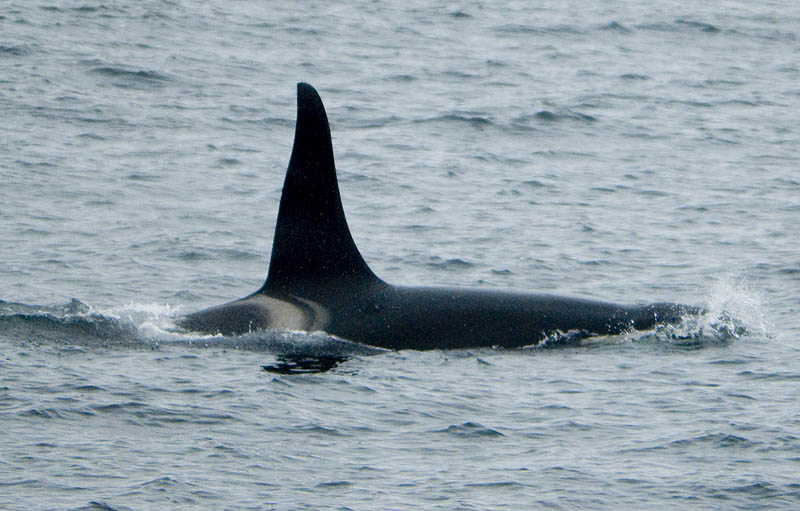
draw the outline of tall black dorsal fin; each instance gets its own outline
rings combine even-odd
[[[365,263],[352,238],[346,221],[338,187],[329,125],[321,98],[313,87],[304,82],[297,85],[297,115],[294,145],[282,191],[267,280],[261,290],[290,290],[325,279],[372,280],[377,278]]]

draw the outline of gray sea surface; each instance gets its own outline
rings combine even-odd
[[[793,1],[599,2],[314,2],[145,0],[5,1],[0,9],[0,510],[40,510],[653,509],[796,509],[800,504],[800,313],[800,7]],[[374,272],[391,283],[508,288],[628,303],[668,301],[702,305],[709,313],[673,327],[575,342],[567,336],[521,350],[386,352],[316,333],[262,332],[234,338],[192,336],[174,327],[178,315],[247,295],[260,287],[266,274],[278,202],[295,129],[295,84],[303,80],[317,87],[328,109],[344,207],[355,240]],[[328,371],[294,374],[268,372],[293,357],[331,357],[342,362]]]

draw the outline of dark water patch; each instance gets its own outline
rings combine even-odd
[[[348,487],[354,484],[349,481],[341,480],[339,481],[333,481],[320,483],[315,486],[318,488],[333,488]]]
[[[572,111],[567,108],[557,113],[547,110],[543,110],[531,115],[524,115],[516,118],[512,121],[516,125],[524,125],[532,122],[537,122],[550,123],[562,121],[575,121],[591,123],[596,122],[596,118],[590,115]]]
[[[164,178],[160,175],[139,173],[133,173],[135,174],[130,174],[126,176],[126,180],[127,179],[131,181],[142,182],[156,182],[160,181]]]
[[[177,254],[176,259],[183,261],[191,262],[209,260],[213,259],[212,257],[205,253],[197,251],[183,251]]]
[[[621,75],[620,74],[620,78],[624,80],[637,81],[641,81],[650,80],[650,77],[646,75],[642,74],[632,73],[626,73]]]
[[[620,23],[615,21],[611,21],[610,23],[601,26],[600,30],[604,31],[608,31],[615,32],[623,34],[628,34],[632,33],[632,30],[626,27]]]
[[[433,431],[435,433],[444,433],[461,438],[474,438],[497,437],[504,437],[505,435],[495,430],[486,427],[479,423],[473,422],[466,422],[459,425],[452,425],[444,429]]]
[[[531,117],[534,119],[544,121],[555,121],[559,119],[559,116],[550,111],[544,110],[538,112]]]
[[[536,189],[537,188],[544,188],[549,186],[541,181],[537,180],[533,179],[535,180],[527,180],[522,183],[524,186]]]
[[[81,385],[74,388],[75,391],[86,393],[101,392],[105,392],[107,389],[94,385]]]
[[[213,164],[212,168],[227,168],[239,166],[243,163],[238,159],[229,157],[227,158],[220,158]]]
[[[407,74],[396,74],[385,77],[386,82],[387,81],[403,83],[409,83],[413,82],[417,80],[417,78],[411,75]]]
[[[34,52],[33,47],[28,45],[12,45],[0,44],[0,57],[17,57],[26,56]]]
[[[73,8],[71,10],[75,12],[84,13],[93,13],[103,11],[109,8],[103,4],[96,6],[86,5]]]
[[[671,192],[667,192],[662,190],[648,189],[638,190],[637,189],[636,193],[643,196],[650,197],[667,197],[673,195]]]
[[[691,381],[686,381],[684,384],[689,387],[703,387],[716,388],[721,386],[720,384],[716,383],[704,382],[696,380],[689,380]]]
[[[468,19],[474,17],[468,13],[461,10],[456,10],[448,13],[449,16],[453,18],[460,19]]]
[[[429,225],[412,224],[410,225],[402,226],[402,229],[415,232],[427,232],[432,231],[437,229],[437,227]]]
[[[686,106],[694,108],[711,108],[715,105],[709,102],[696,100],[676,99],[670,99],[663,102],[668,106]]]
[[[94,199],[96,200],[91,200],[84,202],[84,205],[90,207],[95,207],[106,208],[115,204],[112,200],[102,199],[98,200]]]
[[[55,12],[62,13],[73,12],[81,14],[90,14],[112,10],[109,6],[102,4],[97,5],[85,5],[73,7],[64,7],[53,5],[39,6],[39,9],[48,12]]]

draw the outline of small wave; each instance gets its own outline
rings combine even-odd
[[[181,485],[179,481],[169,476],[165,476],[140,483],[137,487],[142,488],[152,487],[163,490],[168,490]]]
[[[796,381],[800,380],[800,373],[776,372],[759,372],[748,370],[737,373],[737,376],[741,376],[752,379],[757,380],[782,381]]]
[[[449,12],[448,11],[448,15],[453,18],[462,19],[470,18],[474,17],[470,14],[461,10],[453,10]]]
[[[474,264],[459,258],[452,258],[444,260],[438,257],[433,257],[431,261],[427,265],[434,268],[448,270],[459,270],[470,267],[474,266]]]
[[[165,81],[169,79],[164,75],[154,71],[136,70],[132,70],[119,67],[107,66],[93,68],[91,71],[96,74],[116,77],[120,77],[148,81]]]
[[[74,511],[127,511],[131,509],[127,507],[114,507],[104,502],[92,501],[86,506],[74,509]]]
[[[41,342],[53,342],[63,344],[83,344],[83,342],[73,342],[79,339],[94,345],[98,342],[129,340],[136,337],[137,333],[135,326],[92,312],[89,306],[77,300],[72,300],[66,304],[54,307],[36,306],[10,302],[0,302],[0,333],[13,338]]]
[[[700,445],[710,445],[716,448],[745,448],[754,446],[757,443],[742,437],[730,434],[720,433],[712,433],[674,441],[669,444],[670,447],[689,447],[694,448]]]
[[[91,73],[96,75],[114,80],[112,84],[120,88],[137,89],[145,89],[162,86],[172,80],[167,75],[151,70],[144,70],[130,69],[119,66],[110,66],[104,65],[94,67],[90,69]]]
[[[697,30],[708,33],[718,33],[722,30],[711,24],[707,23],[688,20],[679,19],[675,21],[675,25],[681,27]]]
[[[352,482],[343,480],[339,480],[337,481],[333,481],[320,483],[315,486],[318,488],[339,488],[352,486],[353,484]]]
[[[242,165],[242,161],[238,159],[230,157],[220,158],[214,163],[213,168],[226,168],[238,166]]]
[[[66,304],[55,306],[42,306],[0,301],[0,335],[10,339],[41,344],[106,349],[231,349],[268,353],[277,359],[277,363],[263,367],[275,373],[290,374],[327,371],[354,356],[383,353],[387,350],[353,342],[320,332],[258,331],[239,336],[202,336],[179,329],[175,324],[175,317],[179,315],[180,309],[170,305],[160,304],[136,304],[104,309],[95,309],[77,300],[72,300]],[[41,410],[30,412],[48,414],[54,411]]]
[[[0,44],[0,55],[2,56],[15,57],[28,55],[32,51],[30,47],[26,46],[12,45],[4,45]]]
[[[632,32],[632,30],[628,28],[616,21],[613,21],[609,23],[600,27],[601,30],[615,32],[623,34],[628,34]]]
[[[188,262],[192,262],[208,260],[213,259],[207,254],[202,252],[191,250],[184,250],[177,254],[177,259]]]
[[[514,487],[523,488],[529,486],[513,481],[498,481],[496,482],[490,482],[468,483],[464,486],[468,487],[477,488],[491,489],[496,488],[500,489],[511,488],[516,488]]]
[[[153,174],[137,173],[126,175],[126,179],[133,181],[142,182],[157,182],[162,180],[162,176]]]
[[[673,22],[663,22],[640,25],[635,27],[642,30],[665,31],[672,32],[677,30],[684,31],[698,31],[709,34],[716,34],[722,32],[719,28],[712,24],[690,20],[678,19]]]
[[[567,109],[565,109],[558,112],[558,113],[547,110],[542,110],[534,114],[521,116],[515,119],[514,118],[514,123],[524,125],[532,121],[539,122],[577,121],[584,122],[596,122],[598,119],[590,115],[577,112]]]
[[[521,24],[508,24],[493,28],[494,31],[501,34],[569,34],[573,35],[578,34],[582,34],[583,30],[577,27],[566,25],[544,26],[537,26]]]
[[[113,403],[92,406],[90,415],[106,415],[115,416],[132,424],[167,425],[187,423],[199,425],[213,425],[240,421],[235,415],[220,412],[212,408],[196,406],[187,407],[175,406],[168,407],[151,405],[134,401]]]
[[[466,422],[459,425],[452,425],[444,429],[435,431],[437,433],[444,433],[455,436],[465,438],[501,437],[506,436],[499,432],[490,428],[488,428],[479,423],[471,422]]]
[[[418,79],[412,75],[406,74],[397,74],[393,75],[383,78],[387,81],[399,82],[408,83],[413,82]]]
[[[484,129],[495,124],[491,120],[483,116],[466,114],[447,114],[430,118],[414,121],[416,123],[439,123],[441,122],[453,124],[466,124],[477,129]]]

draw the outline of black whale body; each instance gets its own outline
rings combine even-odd
[[[263,329],[321,331],[349,340],[390,349],[450,349],[495,346],[511,348],[536,344],[550,336],[570,332],[583,336],[616,334],[631,330],[649,329],[659,324],[679,322],[684,315],[698,313],[701,309],[672,303],[627,306],[604,302],[556,296],[453,287],[412,287],[391,285],[378,278],[366,264],[355,245],[346,222],[338,188],[328,121],[321,99],[312,86],[300,82],[298,86],[298,110],[294,145],[283,188],[267,279],[262,288],[248,297],[187,315],[179,319],[179,325],[187,330],[211,334],[237,335]]]

